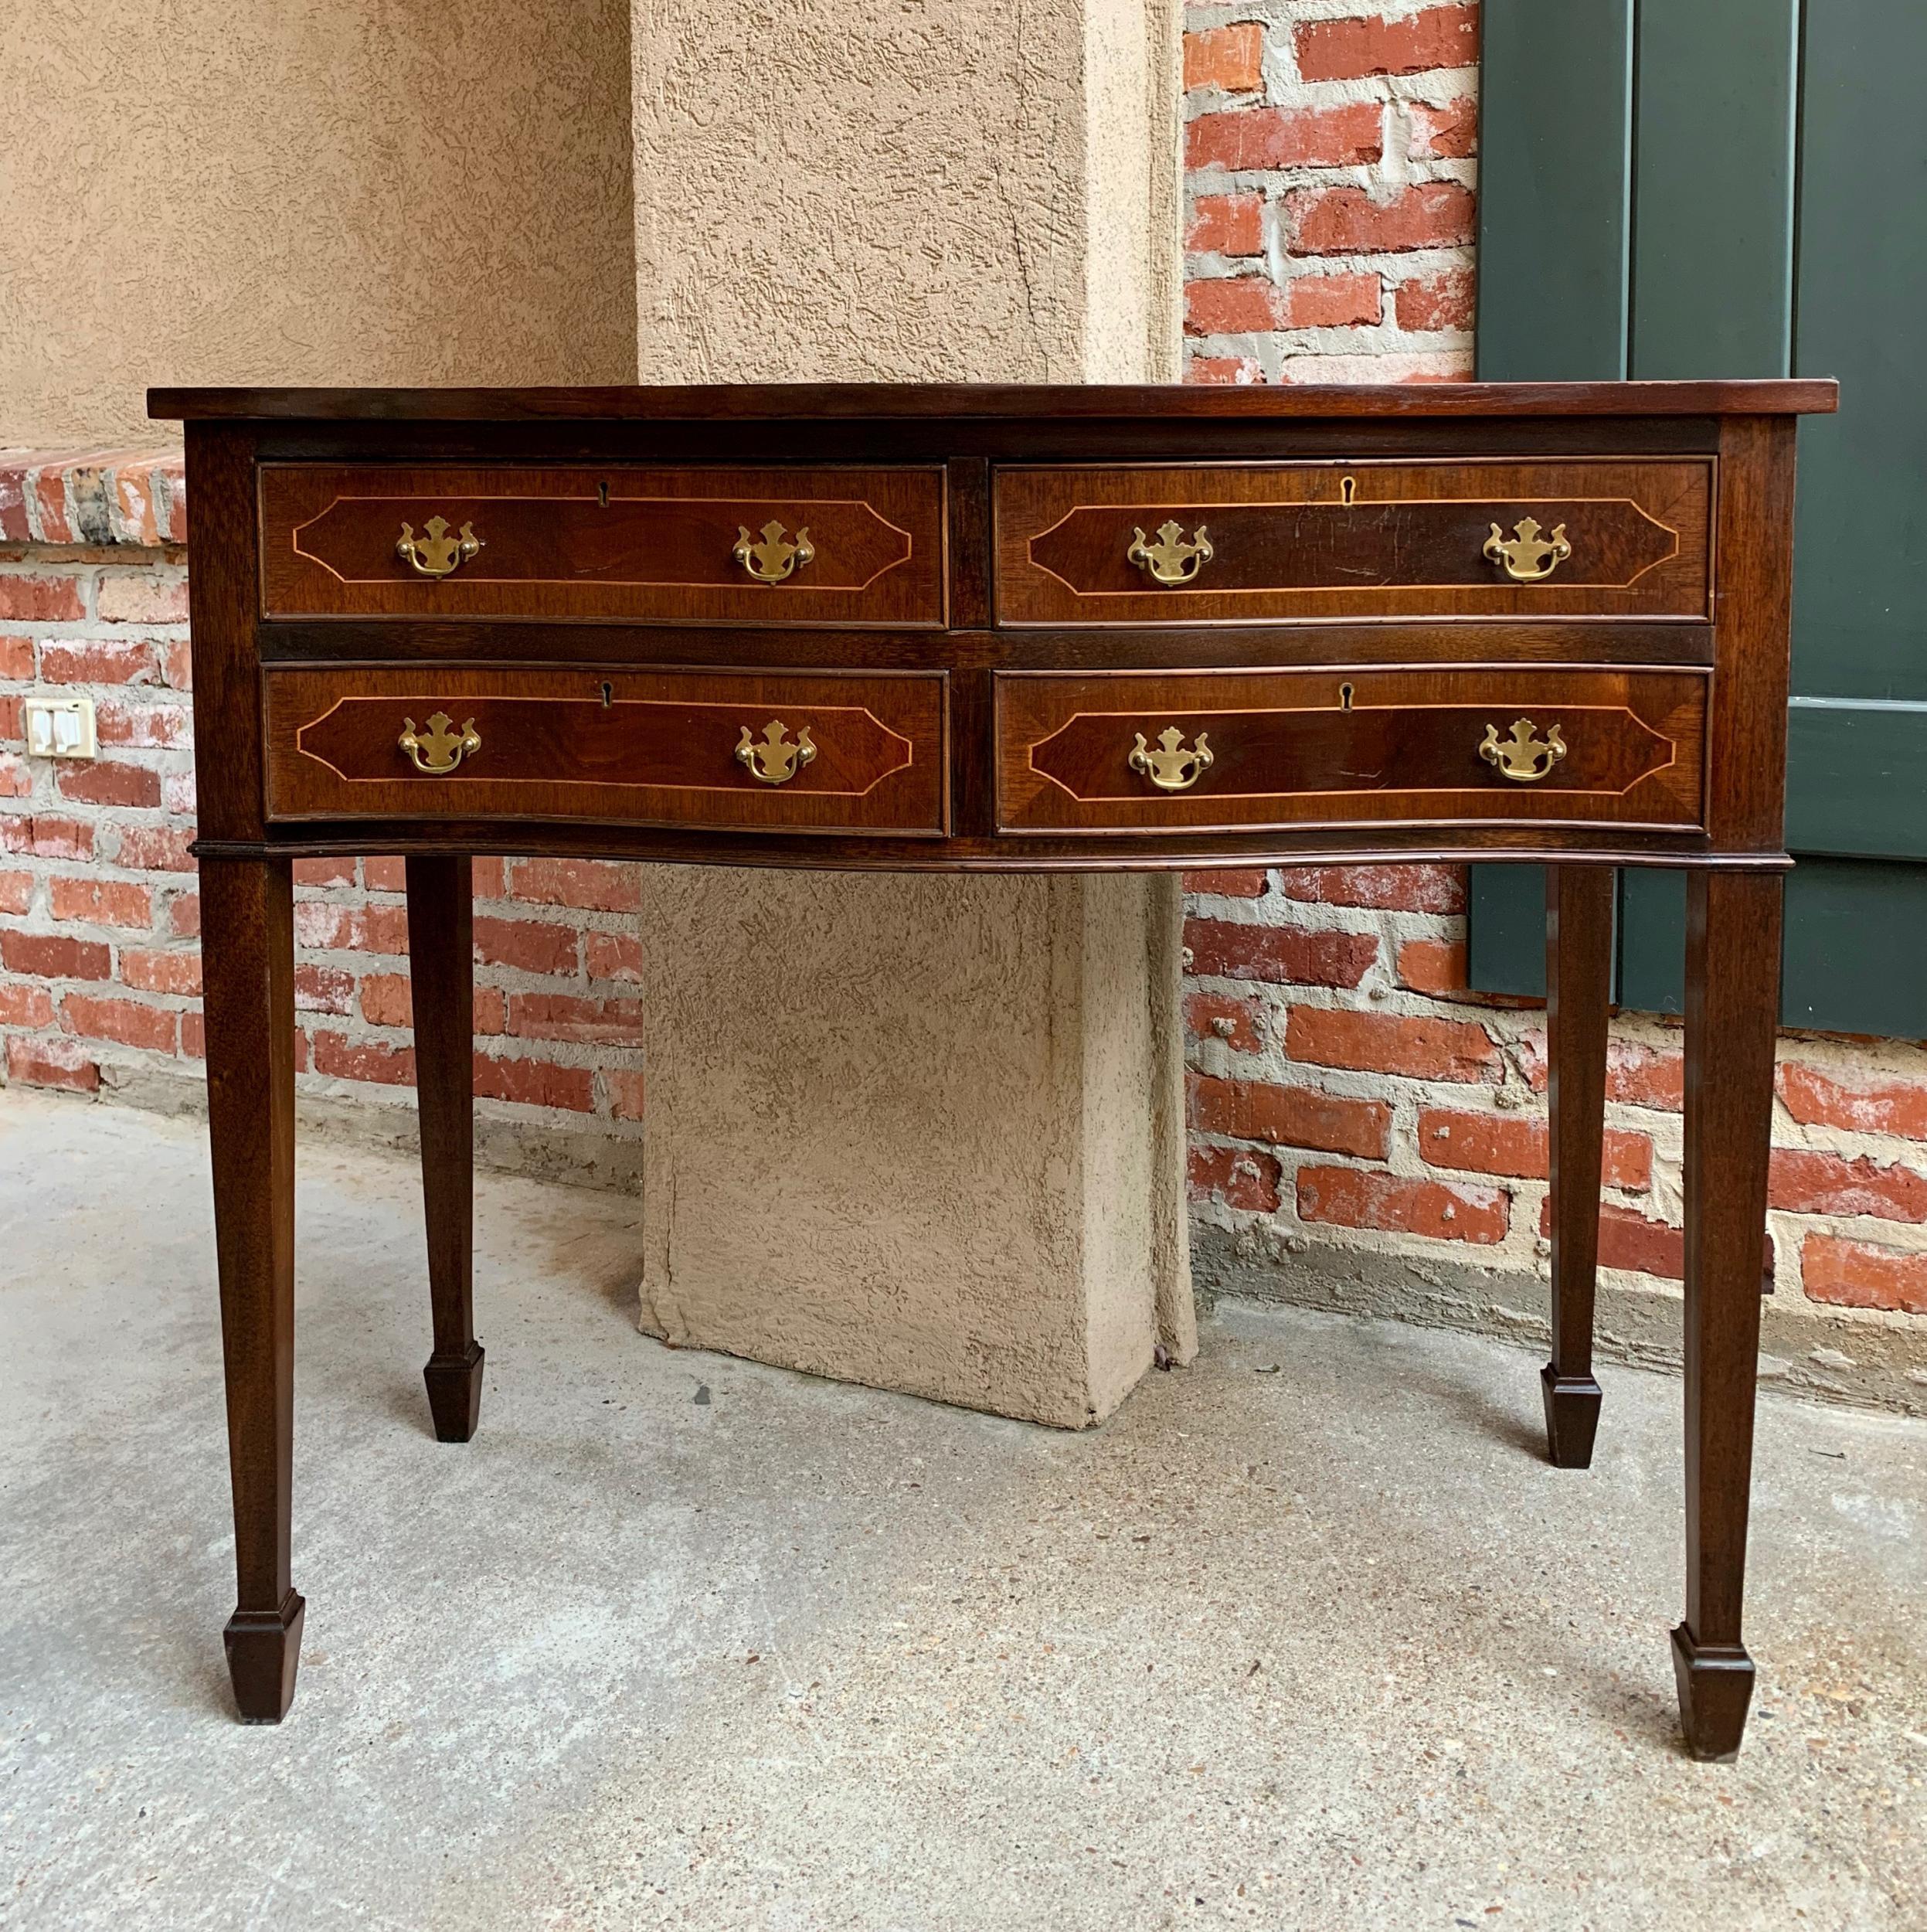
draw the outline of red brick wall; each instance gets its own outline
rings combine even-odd
[[[1478,29],[1476,5],[1360,5],[1348,0],[1277,0],[1259,7],[1191,6],[1184,59],[1187,256],[1184,324],[1188,379],[1207,382],[1425,380],[1470,373]]]
[[[169,1071],[198,1083],[201,1042],[193,809],[184,492],[178,457],[121,452],[76,458],[0,451],[0,1027],[8,1080],[165,1099]],[[562,861],[494,859],[476,865],[477,1083],[483,1134],[508,1124],[579,1168],[632,1173],[644,1100],[637,995],[641,961],[633,868]],[[318,1100],[354,1094],[413,1108],[405,909],[399,859],[302,862],[296,866],[297,1057],[304,1092]],[[20,700],[36,688],[92,696],[102,754],[91,764],[25,758]]]
[[[1419,1264],[1451,1255],[1524,1278],[1546,1273],[1545,1046],[1543,1006],[1465,991],[1464,883],[1457,868],[1337,867],[1194,874],[1187,927],[1191,1189],[1199,1213],[1246,1256],[1286,1267],[1315,1246],[1372,1253]],[[1927,1046],[1789,1032],[1781,1039],[1770,1199],[1776,1298],[1793,1304],[1927,1317]],[[1602,1266],[1630,1287],[1661,1288],[1681,1280],[1681,1066],[1679,1027],[1658,1017],[1626,1015],[1616,1022],[1611,1046]]]

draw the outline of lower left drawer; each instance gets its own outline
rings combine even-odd
[[[947,829],[947,679],[942,672],[829,675],[783,672],[382,666],[266,668],[267,817],[274,821],[364,818],[389,820],[586,820],[709,828],[941,836]]]

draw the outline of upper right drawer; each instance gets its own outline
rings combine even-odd
[[[1594,617],[1705,619],[1710,613],[1711,460],[1223,465],[1003,468],[994,483],[997,620],[1014,624],[1244,623],[1324,618]]]

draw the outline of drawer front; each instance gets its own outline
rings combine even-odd
[[[507,617],[736,623],[939,625],[943,618],[943,477],[936,469],[593,469],[267,466],[260,471],[263,613],[270,617],[381,616],[450,619]]]
[[[942,835],[947,826],[947,687],[942,672],[868,676],[722,672],[636,672],[616,669],[508,671],[454,666],[429,668],[270,668],[266,672],[268,819],[579,820],[725,829]]]
[[[1702,827],[1707,675],[1691,670],[1596,671],[1483,668],[1178,675],[1008,673],[997,678],[997,824],[1006,832],[1231,829],[1352,823],[1554,823],[1697,831]]]
[[[1710,460],[1615,462],[1008,468],[998,471],[995,491],[997,618],[1004,624],[1178,623],[1385,616],[1707,617],[1709,608]]]

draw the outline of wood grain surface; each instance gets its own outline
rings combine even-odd
[[[1694,828],[1701,822],[1706,678],[1690,671],[1552,671],[1502,666],[1497,668],[1093,677],[1020,673],[997,678],[998,824],[1005,832],[1427,821],[1454,825],[1510,821]],[[1186,791],[1161,792],[1128,763],[1136,741],[1175,728],[1186,745],[1206,734],[1214,761]],[[1541,740],[1557,726],[1568,749],[1542,780],[1524,783],[1506,778],[1480,754],[1488,729],[1504,738],[1525,717]]]
[[[1684,1352],[1686,1604],[1684,1619],[1673,1633],[1677,1683],[1687,1749],[1699,1759],[1730,1759],[1741,1744],[1755,1670],[1744,1645],[1742,1621],[1759,1339],[1761,1245],[1767,1209],[1784,889],[1779,876],[1694,876],[1688,880],[1685,1041],[1684,1172],[1686,1217]]]
[[[368,616],[772,624],[938,624],[943,618],[943,473],[933,469],[672,468],[265,464],[260,472],[263,614],[272,617]],[[437,515],[453,531],[471,529],[482,547],[444,578],[420,575],[396,550],[405,524],[418,536]],[[755,539],[773,521],[791,544],[806,529],[815,554],[780,582],[757,582],[733,553],[745,532]]]
[[[825,677],[753,673],[640,673],[620,668],[514,671],[464,666],[424,671],[369,666],[355,669],[275,669],[267,673],[268,817],[277,822],[319,818],[605,819],[643,824],[938,834],[945,828],[947,771],[943,675]],[[398,740],[410,721],[419,733],[437,713],[478,732],[481,746],[446,774],[418,771]],[[736,756],[743,732],[760,740],[773,721],[785,726],[785,743],[809,730],[817,754],[780,784],[760,781]]]
[[[1603,1396],[1592,1367],[1599,1241],[1608,1032],[1612,985],[1615,875],[1596,869],[1558,865],[1546,874],[1547,1032],[1551,1348],[1541,1381],[1549,1459],[1562,1468],[1589,1467]]]
[[[1704,462],[1285,464],[1263,466],[1006,468],[995,481],[997,618],[1004,624],[1180,623],[1371,616],[1707,617],[1712,468]],[[1572,553],[1542,582],[1515,583],[1484,552],[1494,526],[1509,540],[1528,518],[1548,534],[1562,529]],[[1174,522],[1188,542],[1203,526],[1214,553],[1188,583],[1161,587],[1130,559],[1133,539]]]
[[[750,421],[793,423],[850,420],[959,421],[1167,420],[1212,422],[1296,418],[1424,420],[1445,417],[1610,417],[1825,413],[1837,408],[1837,386],[1829,379],[1246,386],[837,383],[511,388],[372,388],[157,387],[148,390],[148,415],[158,420],[221,417],[270,420],[453,422]]]

